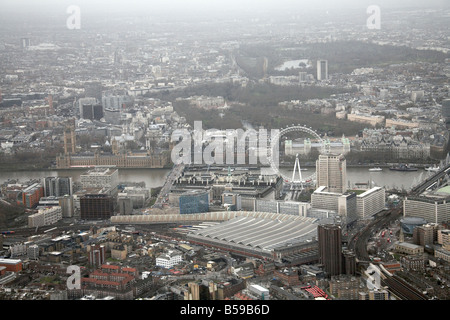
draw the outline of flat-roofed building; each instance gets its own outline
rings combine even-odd
[[[340,225],[330,224],[328,225],[319,225],[318,228],[319,254],[320,263],[324,266],[324,270],[327,274],[329,276],[339,275],[342,274],[343,266],[342,259],[343,261],[342,252],[342,231]]]
[[[436,241],[437,241],[437,237],[438,225],[436,224],[424,224],[426,225],[418,226],[416,227],[413,232],[413,242],[418,245],[422,246],[431,245]]]
[[[385,189],[380,187],[375,187],[368,190],[363,193],[356,196],[358,219],[364,219],[371,218],[375,214],[381,211],[385,208]]]
[[[443,230],[438,230],[437,235],[437,240],[438,244],[442,245],[443,248],[447,250],[450,250],[450,231],[449,229],[445,229]]]
[[[317,187],[326,186],[330,192],[345,193],[347,189],[346,161],[346,159],[342,154],[338,155],[326,154],[328,155],[320,155],[316,163]]]
[[[367,292],[360,292],[359,295],[359,300],[389,300],[389,291],[383,289],[379,290],[377,289],[373,289],[375,290],[370,290]]]
[[[311,208],[316,209],[327,210],[336,212],[340,216],[345,218],[346,223],[351,223],[357,219],[357,198],[355,193],[344,193],[330,192],[327,187],[321,186],[312,193],[311,198]]]
[[[27,208],[32,208],[36,206],[39,202],[40,198],[44,196],[44,189],[42,185],[38,183],[35,183],[23,190],[22,195],[22,201],[23,205]]]
[[[114,168],[104,167],[97,167],[81,175],[80,176],[80,181],[83,188],[116,188],[119,182],[118,173],[118,169]]]
[[[209,211],[209,193],[201,190],[192,190],[184,193],[180,195],[179,200],[180,214],[204,213]]]
[[[450,221],[450,202],[448,201],[450,197],[428,196],[420,196],[418,197],[405,197],[403,204],[403,209],[404,217],[412,217],[421,218],[425,220],[429,223],[440,223]]]
[[[17,272],[22,271],[23,265],[22,260],[18,259],[6,259],[0,258],[0,267],[4,267],[6,268],[5,271]]]
[[[424,248],[421,246],[409,243],[403,242],[397,242],[394,247],[394,248],[396,252],[405,254],[410,255],[414,255],[423,254],[424,252]]]
[[[80,199],[80,213],[81,219],[91,220],[94,219],[107,219],[111,218],[114,214],[114,201],[112,197],[105,194],[85,194]]]
[[[182,255],[180,251],[176,250],[170,250],[165,253],[162,254],[157,257],[156,258],[156,266],[162,267],[168,269],[169,269],[178,264],[182,261]]]
[[[306,202],[282,201],[268,200],[256,200],[255,211],[260,212],[268,212],[286,214],[295,215],[299,216],[306,217],[310,208],[311,208],[311,204]]]
[[[443,248],[437,248],[439,249],[435,249],[434,257],[439,258],[447,262],[450,262],[450,250],[447,250]]]
[[[62,219],[62,210],[60,206],[54,206],[52,207],[45,208],[43,209],[39,209],[37,213],[29,216],[28,219],[28,226],[30,227],[34,227],[45,226],[53,224]]]

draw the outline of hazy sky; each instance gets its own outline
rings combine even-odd
[[[273,18],[277,20],[294,17],[304,17],[308,18],[324,16],[330,19],[348,13],[353,17],[357,18],[360,24],[364,24],[367,17],[366,9],[371,5],[378,5],[381,10],[419,7],[424,8],[450,7],[450,0],[0,0],[0,32],[2,28],[1,20],[8,21],[15,25],[37,25],[42,26],[47,22],[65,26],[66,20],[70,14],[66,10],[73,5],[80,7],[82,20],[85,27],[90,22],[106,20],[110,21],[121,16],[133,17],[176,22],[183,20],[190,22],[225,19],[248,21],[256,19],[260,22],[268,21]]]
[[[162,12],[166,13],[172,11],[187,12],[214,12],[227,11],[272,10],[307,10],[311,8],[321,10],[338,9],[364,7],[371,5],[378,5],[381,7],[386,7],[419,6],[423,7],[432,6],[449,6],[449,0],[341,0],[229,0],[0,0],[0,10],[13,10],[17,13],[28,11],[30,10],[41,13],[67,7],[71,5],[77,5],[86,10],[115,11],[129,11]]]

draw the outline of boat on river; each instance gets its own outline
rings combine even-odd
[[[417,171],[418,169],[419,168],[409,166],[408,164],[400,164],[389,168],[390,170],[397,171],[403,171],[407,172],[412,171]]]
[[[432,167],[428,167],[424,169],[427,171],[433,172],[437,172],[441,169],[440,168],[439,166],[434,166]]]

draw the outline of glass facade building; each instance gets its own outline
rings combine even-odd
[[[209,195],[207,192],[199,191],[200,192],[194,191],[190,191],[180,195],[179,200],[180,214],[184,214],[203,213],[209,211]]]

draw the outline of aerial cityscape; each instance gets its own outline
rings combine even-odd
[[[245,314],[270,315],[271,301],[322,300],[450,300],[450,3],[444,0],[416,1],[281,1],[167,0],[161,1],[3,0],[0,9],[0,300],[115,300],[184,301],[186,306],[175,310],[181,315]],[[199,306],[195,301],[227,302],[221,310]],[[237,308],[248,302],[251,308]]]

